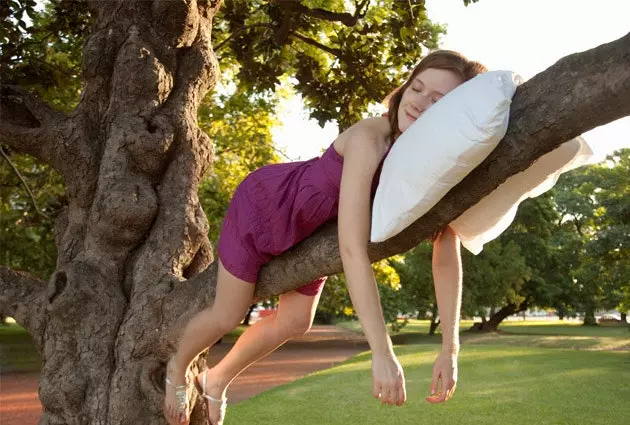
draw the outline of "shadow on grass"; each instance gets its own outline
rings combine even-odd
[[[580,350],[615,351],[630,351],[630,335],[626,338],[617,336],[609,337],[605,336],[573,335],[531,334],[513,333],[503,331],[493,332],[462,331],[460,335],[461,345],[472,344],[499,345]],[[397,345],[428,344],[441,344],[441,334],[431,336],[424,333],[416,333],[410,332],[397,334],[391,337],[393,343]]]

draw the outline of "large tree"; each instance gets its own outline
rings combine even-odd
[[[212,38],[213,19],[221,37],[216,49],[232,46],[221,60],[239,62],[240,80],[262,91],[272,89],[282,74],[291,73],[297,78],[296,86],[321,121],[337,118],[342,128],[360,117],[370,101],[377,101],[400,80],[391,75],[412,63],[413,44],[424,41],[431,48],[437,30],[428,23],[421,2],[381,1],[379,8],[358,0],[350,11],[344,1],[227,1],[221,13],[219,0],[92,1],[86,2],[53,2],[60,8],[85,4],[85,14],[60,14],[69,21],[91,21],[82,50],[82,95],[75,109],[65,114],[18,86],[2,86],[0,97],[0,140],[11,149],[32,156],[56,169],[66,183],[68,205],[55,220],[55,238],[58,251],[56,270],[47,282],[22,272],[0,267],[0,313],[15,317],[31,334],[43,360],[39,394],[44,408],[40,424],[87,423],[137,424],[162,422],[164,364],[173,351],[181,328],[194,312],[213,304],[217,268],[207,235],[209,225],[198,198],[199,183],[213,162],[212,141],[197,125],[198,106],[220,75]],[[404,252],[452,220],[509,177],[561,143],[592,128],[630,114],[630,34],[614,42],[563,59],[519,88],[514,98],[510,127],[502,144],[428,214],[397,237],[369,248],[373,261]],[[335,224],[330,222],[305,241],[263,268],[255,295],[262,297],[293,289],[312,278],[341,271]],[[199,397],[194,400],[192,424],[205,421]],[[317,101],[326,98],[336,99],[338,105],[319,109]],[[32,9],[33,1],[10,3]],[[373,44],[382,48],[373,56]]]
[[[596,325],[595,312],[601,309],[607,310],[619,307],[624,312],[624,291],[630,279],[630,200],[628,196],[630,192],[630,149],[625,148],[617,151],[607,157],[605,161],[575,170],[562,177],[554,190],[561,215],[558,225],[558,234],[562,236],[560,252],[564,251],[572,284],[572,296],[568,305],[572,305],[576,310],[584,314],[584,325]]]

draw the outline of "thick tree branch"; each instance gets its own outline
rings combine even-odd
[[[369,245],[369,254],[372,262],[408,251],[437,230],[441,229],[497,187],[509,177],[525,169],[541,156],[566,141],[586,131],[630,114],[630,34],[620,39],[585,52],[567,56],[519,87],[513,101],[509,128],[505,138],[489,157],[454,188],[429,212],[400,234],[382,243]],[[255,293],[256,297],[265,297],[293,289],[319,276],[334,274],[343,270],[339,254],[336,223],[328,223],[316,231],[314,235],[263,267]],[[197,294],[198,306],[211,299],[210,293],[214,291],[216,265],[212,266],[185,284],[187,294]]]
[[[43,341],[45,326],[46,282],[26,273],[0,266],[0,315],[4,315],[12,317],[21,325],[28,330],[33,339],[39,351],[43,345]]]
[[[18,86],[4,85],[0,87],[0,141],[20,152],[33,156],[59,170],[59,161],[60,155],[55,136],[57,130],[66,119],[65,115],[50,108],[36,97]]]

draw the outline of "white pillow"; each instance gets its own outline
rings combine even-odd
[[[460,236],[463,246],[475,255],[482,251],[483,245],[499,236],[512,222],[515,216],[519,205],[524,199],[536,197],[553,187],[562,173],[581,166],[592,156],[593,152],[582,137],[578,137],[562,144],[557,148],[541,157],[525,170],[510,177],[492,192],[466,211],[449,225]]]
[[[397,234],[427,212],[453,187],[486,158],[504,136],[507,129],[511,100],[517,87],[523,80],[511,71],[491,71],[479,75],[451,91],[427,110],[397,139],[384,162],[373,205],[371,235],[371,242],[383,241]]]

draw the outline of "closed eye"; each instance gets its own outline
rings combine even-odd
[[[424,87],[422,83],[418,81],[414,81],[414,82],[411,87],[414,92],[420,92],[422,91]]]

